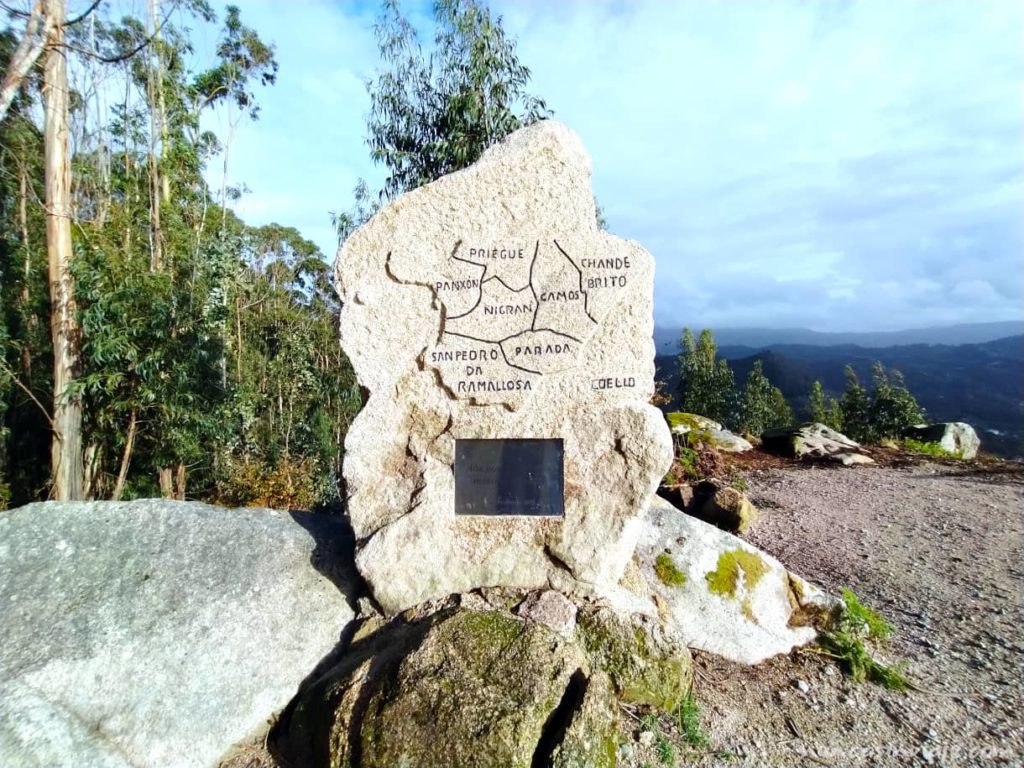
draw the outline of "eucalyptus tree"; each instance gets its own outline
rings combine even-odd
[[[330,214],[340,242],[372,215],[383,202],[471,164],[489,147],[517,129],[551,115],[544,100],[527,91],[531,70],[517,57],[516,42],[505,34],[500,16],[495,17],[481,0],[436,0],[433,4],[434,35],[427,49],[396,0],[384,0],[374,28],[382,66],[367,84],[372,106],[367,123],[367,142],[372,160],[387,170],[383,188],[373,196],[364,180],[359,180],[354,191],[354,204],[348,211]]]
[[[744,432],[759,435],[770,429],[792,425],[794,418],[793,412],[780,389],[772,385],[764,373],[762,361],[757,359],[748,374],[743,391],[739,397],[740,405],[740,415],[739,426]]]
[[[703,330],[697,341],[689,328],[685,328],[682,338],[682,352],[679,357],[680,377],[680,406],[683,411],[700,415],[732,426],[737,412],[737,398],[734,375],[727,360],[717,357],[717,349],[712,332],[708,329]]]

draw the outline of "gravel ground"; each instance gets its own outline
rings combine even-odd
[[[679,765],[886,766],[951,766],[1024,765],[1024,704],[1022,692],[1024,649],[1024,602],[1022,598],[1024,518],[1024,474],[1019,465],[979,471],[941,463],[899,467],[769,469],[748,471],[749,495],[763,516],[744,537],[781,560],[788,568],[834,593],[847,586],[895,625],[895,635],[876,655],[887,662],[902,661],[917,691],[892,692],[870,683],[851,683],[828,658],[805,651],[748,668],[698,653],[696,692],[711,747],[704,755],[691,752],[679,756]]]

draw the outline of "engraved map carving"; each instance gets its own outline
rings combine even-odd
[[[541,376],[573,370],[585,344],[598,326],[604,310],[618,300],[629,281],[630,256],[591,256],[572,253],[571,246],[552,240],[471,243],[457,242],[443,268],[444,275],[431,285],[443,307],[442,326],[437,342],[424,352],[424,363],[436,369],[454,397],[481,403],[508,402],[534,390]],[[634,385],[611,378],[609,388]]]

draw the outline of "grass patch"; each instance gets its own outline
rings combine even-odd
[[[905,690],[911,687],[910,681],[903,672],[902,665],[886,666],[875,659],[864,644],[864,639],[886,640],[893,634],[893,627],[875,611],[863,605],[852,591],[844,588],[842,592],[845,608],[834,627],[821,633],[817,641],[826,654],[840,661],[855,681],[869,680],[891,690]]]
[[[691,691],[684,698],[675,712],[677,724],[681,735],[685,742],[692,747],[700,749],[706,749],[709,743],[707,735],[701,727],[699,706]]]
[[[671,742],[663,733],[658,738],[655,745],[655,750],[660,763],[664,765],[674,765],[676,754],[675,749]]]
[[[928,442],[920,441],[910,438],[905,438],[901,444],[902,448],[907,451],[918,454],[927,455],[936,458],[950,458],[959,459],[963,457],[961,453],[948,451],[936,442]]]
[[[685,574],[676,565],[668,553],[660,553],[655,560],[655,574],[662,583],[668,586],[681,587],[685,585],[687,579]]]

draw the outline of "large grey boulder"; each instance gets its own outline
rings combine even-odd
[[[819,458],[831,457],[833,454],[860,450],[860,444],[823,424],[814,422],[801,425],[771,430],[762,434],[762,447],[770,452],[789,457],[802,459],[806,457]]]
[[[648,402],[654,391],[653,298],[654,258],[637,243],[612,236],[597,228],[589,158],[577,135],[555,121],[543,121],[513,133],[470,166],[396,198],[343,243],[336,264],[342,344],[369,399],[347,433],[344,469],[349,514],[359,545],[355,563],[388,616],[423,602],[483,587],[541,588],[568,572],[581,591],[618,582],[635,547],[641,514],[672,461],[671,435],[661,413]],[[456,513],[459,443],[510,438],[561,440],[565,515],[537,513],[524,494],[499,493],[496,461],[463,462],[479,482],[475,498],[501,499],[505,514]]]
[[[923,425],[918,425],[908,430],[906,436],[922,442],[937,443],[946,451],[963,459],[969,460],[975,458],[980,447],[980,440],[976,432],[971,425],[963,422],[952,422]]]
[[[0,766],[7,768],[116,768],[214,766],[229,747],[257,731],[294,696],[300,683],[337,644],[353,614],[346,595],[353,594],[353,572],[338,564],[351,559],[352,539],[343,524],[326,517],[261,509],[223,509],[196,503],[151,500],[121,503],[39,503],[0,514]]]

